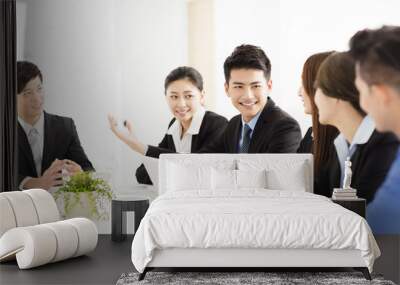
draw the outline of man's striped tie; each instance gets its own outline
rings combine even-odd
[[[244,131],[242,145],[240,147],[239,153],[248,153],[250,143],[251,137],[250,139],[250,135],[252,131],[252,130],[246,123],[244,126]]]

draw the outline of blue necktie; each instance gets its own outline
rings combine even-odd
[[[252,131],[252,130],[246,123],[244,126],[243,135],[243,139],[241,147],[240,145],[239,153],[248,153],[250,142],[251,138],[250,135]]]

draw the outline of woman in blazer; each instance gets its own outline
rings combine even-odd
[[[367,199],[367,203],[372,201],[376,191],[384,179],[396,154],[398,146],[398,140],[393,134],[376,132],[374,123],[370,117],[365,115],[359,104],[359,93],[354,83],[355,79],[355,63],[349,54],[334,52],[321,65],[317,74],[315,102],[319,111],[319,123],[335,126],[341,132],[334,141],[336,155],[326,162],[327,170],[321,179],[317,191],[329,197],[331,196],[333,188],[342,187],[344,172],[344,162],[349,157],[352,163],[352,180],[351,187],[357,189],[357,196]]]
[[[124,124],[129,133],[118,130],[116,119],[110,115],[109,118],[110,127],[114,134],[131,148],[140,154],[156,158],[163,153],[187,153],[196,152],[205,145],[211,141],[219,137],[223,132],[227,124],[226,118],[210,111],[206,111],[203,106],[204,100],[203,80],[201,75],[195,68],[183,66],[175,69],[170,72],[166,78],[164,84],[166,101],[174,118],[169,122],[167,132],[158,146],[146,145],[139,141],[135,136],[132,130],[131,123],[125,120]],[[136,177],[138,182],[144,184],[152,184],[151,180],[143,164],[136,170]]]
[[[319,177],[320,169],[325,167],[325,163],[331,156],[336,155],[335,150],[333,145],[333,141],[338,134],[338,130],[332,126],[320,124],[318,120],[319,115],[317,107],[314,100],[316,91],[315,84],[317,73],[321,64],[334,51],[317,53],[310,56],[303,65],[302,76],[302,85],[299,91],[299,95],[302,99],[305,113],[312,116],[312,126],[307,131],[304,137],[300,143],[300,146],[297,151],[299,153],[312,153],[314,157],[314,194],[323,194],[318,192],[320,188],[318,185],[320,179]]]

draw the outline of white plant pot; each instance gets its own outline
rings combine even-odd
[[[57,199],[57,204],[62,215],[66,219],[77,217],[84,217],[90,219],[94,221],[100,221],[109,220],[110,216],[110,201],[103,199],[102,200],[98,198],[95,201],[95,205],[99,214],[98,218],[92,209],[93,206],[88,197],[88,194],[83,192],[79,194],[79,201],[75,201],[78,194],[74,193],[64,193]],[[74,206],[69,207],[68,212],[65,212],[66,195],[70,196],[69,197],[69,204]],[[98,197],[95,194],[94,197]]]

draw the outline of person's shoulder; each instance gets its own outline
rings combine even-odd
[[[272,123],[274,122],[279,124],[286,123],[291,124],[298,125],[298,122],[289,114],[281,108],[270,98],[269,98],[263,110],[261,115],[266,122]]]
[[[74,121],[71,117],[62,116],[45,112],[44,114],[45,116],[45,129],[53,133],[54,133],[54,135],[58,134],[58,135],[62,134],[62,136],[71,136],[73,135],[75,131],[74,130],[76,129]]]
[[[312,137],[312,127],[309,127],[306,132],[305,135],[305,137]]]
[[[399,147],[399,142],[397,138],[394,134],[386,132],[380,132],[375,129],[368,141],[362,146],[361,145],[362,152],[366,153],[367,156],[373,155],[389,162],[393,161],[395,157]]]
[[[225,117],[219,114],[212,111],[207,110],[205,113],[204,117],[211,118],[217,118],[222,119],[226,121],[228,121]]]
[[[283,126],[290,126],[298,128],[300,131],[300,127],[296,119],[295,119],[289,114],[285,111],[281,109],[278,107],[279,108],[274,115],[272,121],[273,119],[273,122],[276,127]]]
[[[387,132],[380,132],[376,130],[375,129],[371,136],[370,141],[369,139],[370,144],[376,145],[377,144],[390,144],[397,145],[399,144],[399,140],[398,139],[393,133]]]
[[[74,120],[70,117],[62,116],[59,115],[46,112],[44,112],[45,119],[56,121],[72,121]]]
[[[306,132],[302,140],[302,142],[305,141],[303,142],[308,142],[312,143],[313,141],[313,132],[312,127],[309,127]]]
[[[56,126],[61,127],[61,126],[69,128],[70,127],[75,124],[72,118],[70,117],[62,116],[55,114],[44,112],[45,123],[46,121],[50,122],[51,127],[52,126]]]
[[[236,126],[236,125],[241,123],[241,114],[239,114],[237,115],[232,117],[228,122],[228,126]]]
[[[203,120],[208,121],[212,121],[218,123],[228,123],[228,120],[223,116],[211,111],[206,111]]]

